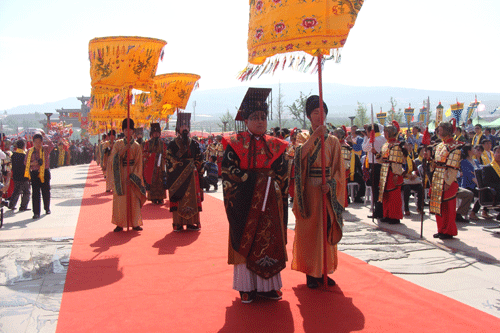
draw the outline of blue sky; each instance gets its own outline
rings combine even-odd
[[[91,38],[109,36],[139,36],[159,38],[167,41],[164,60],[159,65],[157,73],[182,72],[201,74],[200,89],[210,89],[243,85],[247,86],[283,82],[316,81],[315,75],[278,70],[274,76],[263,76],[250,82],[240,83],[236,80],[237,73],[247,65],[246,46],[248,22],[248,0],[194,0],[188,1],[160,0],[138,1],[120,0],[0,0],[0,7],[0,110],[26,104],[36,104],[90,94],[90,81],[88,55],[88,43]],[[323,81],[360,86],[389,86],[478,93],[485,92],[500,92],[500,44],[498,40],[500,33],[500,0],[366,0],[342,52],[342,64],[327,63]]]

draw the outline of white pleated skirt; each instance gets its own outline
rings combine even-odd
[[[282,287],[281,275],[279,273],[268,279],[265,279],[259,276],[255,273],[251,271],[246,267],[246,263],[234,265],[233,283],[233,289],[239,291],[245,292],[249,292],[255,290],[259,292],[266,292],[274,290],[280,290]]]

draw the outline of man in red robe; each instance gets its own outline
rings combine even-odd
[[[288,167],[286,156],[287,141],[266,135],[268,106],[265,101],[271,89],[257,88],[249,88],[240,108],[248,130],[222,139],[225,150],[222,162],[222,172],[224,191],[224,202],[229,224],[229,237],[228,264],[234,265],[233,288],[239,291],[242,303],[251,303],[257,296],[278,301],[282,296],[280,289],[282,285],[280,271],[285,268],[287,257],[286,246]]]
[[[151,123],[151,129],[150,133],[151,139],[145,142],[143,149],[144,167],[144,180],[146,184],[147,192],[147,199],[157,205],[161,205],[166,197],[165,183],[166,181],[166,169],[165,165],[166,157],[166,144],[160,140],[161,128],[159,123]]]
[[[203,192],[200,186],[204,173],[202,164],[203,160],[199,144],[196,140],[191,139],[190,134],[190,113],[178,113],[176,127],[177,137],[167,145],[166,160],[168,174],[166,187],[169,191],[170,212],[172,212],[173,218],[173,227],[174,231],[183,231],[185,224],[186,230],[197,231],[201,229],[200,214],[202,208]]]

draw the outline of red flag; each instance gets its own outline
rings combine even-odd
[[[370,140],[369,142],[373,144],[375,140],[375,132],[373,128],[370,133]]]
[[[424,132],[422,140],[422,144],[425,145],[430,145],[431,143],[429,130],[428,132],[428,126]]]

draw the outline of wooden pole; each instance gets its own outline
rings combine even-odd
[[[125,192],[127,204],[127,232],[131,226],[131,192],[129,187],[130,171],[130,147],[128,147],[126,154],[126,171]],[[130,127],[130,113],[131,95],[131,91],[132,87],[130,86],[128,90],[127,119],[127,135],[126,139],[129,144],[131,142]]]
[[[370,141],[372,145],[371,155],[372,157],[372,161],[371,166],[369,163],[370,170],[371,184],[372,188],[371,197],[371,209],[372,223],[374,223],[375,215],[375,200],[378,200],[378,198],[375,198],[373,194],[373,190],[375,186],[374,183],[374,175],[375,161],[375,157],[373,151],[374,146],[374,142],[371,142],[372,134],[372,130],[374,133],[374,119],[373,104],[371,104],[371,130],[369,136],[370,134]],[[367,153],[365,158],[369,161],[369,157]]]
[[[327,253],[328,245],[327,241],[328,239],[327,230],[328,232],[327,223],[327,205],[326,207],[327,194],[322,191],[322,206],[323,228],[323,287],[328,288],[328,268],[327,266],[328,262]],[[322,56],[320,53],[318,56],[318,73],[319,95],[319,105],[321,117],[321,124],[324,125],[325,119],[323,118],[324,112],[323,102],[322,79]],[[323,134],[321,137],[321,157],[322,179],[322,188],[326,183],[326,175],[325,170],[326,166],[325,145],[325,137]]]

